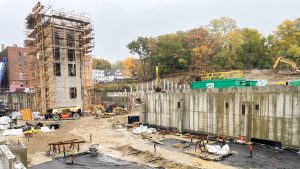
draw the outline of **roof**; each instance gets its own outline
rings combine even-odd
[[[105,71],[105,76],[115,75],[118,70],[119,72],[119,69],[108,69],[106,70]]]

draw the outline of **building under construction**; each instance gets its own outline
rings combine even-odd
[[[36,58],[36,60],[33,64],[35,67],[35,72],[32,76],[34,77],[36,94],[35,102],[38,109],[44,113],[49,109],[56,107],[80,106],[85,110],[90,107],[90,100],[89,91],[93,85],[92,80],[91,61],[92,63],[91,53],[94,46],[94,42],[93,25],[88,14],[81,13],[81,14],[68,13],[61,10],[56,10],[50,5],[44,6],[39,1],[33,8],[26,18],[26,36],[25,45],[31,49],[29,54]]]

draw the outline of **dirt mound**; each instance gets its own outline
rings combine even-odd
[[[158,168],[178,169],[184,168],[187,169],[196,169],[196,167],[182,165],[165,159],[159,156],[148,151],[142,151],[135,149],[132,147],[128,145],[125,145],[121,146],[112,148],[123,153],[123,155],[130,156],[137,156],[142,159],[144,159],[146,163],[149,163],[153,165],[158,166]]]
[[[39,152],[44,152],[48,151],[49,147],[48,146],[49,143],[74,139],[80,140],[84,140],[83,138],[72,134],[68,131],[70,130],[76,126],[76,124],[63,122],[61,124],[61,129],[59,129],[53,132],[45,133],[38,133],[33,136],[34,137],[29,138],[29,142],[27,138],[24,139],[25,147],[26,145],[28,154],[33,154]],[[74,123],[76,123],[75,120]]]

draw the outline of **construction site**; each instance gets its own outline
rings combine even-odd
[[[300,71],[296,63],[286,58],[278,57],[274,60],[272,69],[253,69],[209,72],[205,70],[201,60],[196,60],[190,72],[159,76],[160,68],[156,66],[155,78],[150,80],[113,83],[97,85],[92,75],[93,53],[95,46],[94,25],[89,14],[84,13],[68,12],[62,9],[58,10],[50,4],[45,5],[39,2],[25,16],[25,32],[24,47],[12,46],[2,47],[0,54],[0,158],[0,169],[62,169],[73,168],[92,169],[135,168],[150,169],[154,168],[179,169],[183,168],[192,169],[201,168],[205,169],[258,168],[284,168],[289,169],[300,168]],[[281,65],[287,66],[290,70],[277,68]]]

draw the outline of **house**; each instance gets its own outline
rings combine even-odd
[[[111,69],[103,70],[97,69],[93,69],[93,77],[95,82],[98,83],[107,83],[111,82],[124,80],[129,78],[129,77],[122,75],[121,71],[118,69]]]

